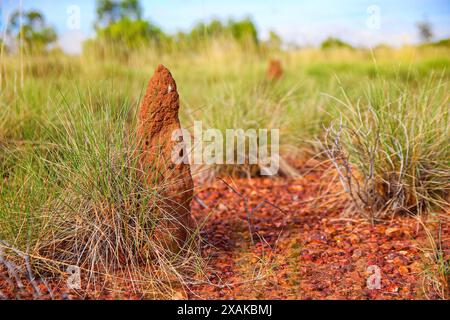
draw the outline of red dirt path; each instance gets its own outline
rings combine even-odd
[[[206,273],[210,279],[187,287],[173,298],[206,299],[419,299],[427,297],[423,294],[424,253],[420,250],[425,248],[427,238],[423,229],[414,217],[396,217],[390,221],[373,226],[355,213],[347,214],[344,209],[347,203],[333,171],[325,166],[311,166],[302,168],[303,175],[297,179],[274,178],[219,180],[197,191],[198,201],[193,201],[192,210],[198,223],[204,223],[201,233],[202,242],[201,251],[203,257],[208,260]],[[141,299],[144,295],[126,290],[119,295],[106,289],[99,294],[102,299]],[[381,273],[381,289],[368,289],[366,281],[373,274],[367,270],[370,265],[379,266]],[[55,299],[99,298],[89,293],[78,294],[56,286]],[[445,258],[450,257],[450,229],[448,224],[442,227]],[[0,289],[14,298],[13,292],[8,291],[7,274],[5,269],[0,267]],[[28,289],[15,298],[32,299],[30,284],[26,284]],[[427,298],[440,298],[434,294],[429,294]],[[45,287],[40,283],[41,290],[45,292]],[[250,225],[248,218],[250,212]]]
[[[204,256],[211,257],[209,264],[211,268],[210,284],[192,286],[188,298],[195,299],[411,299],[424,298],[422,287],[423,255],[420,250],[426,236],[414,217],[397,217],[391,221],[373,226],[356,215],[346,218],[344,212],[345,201],[332,171],[320,167],[294,180],[281,179],[235,180],[219,181],[199,192],[198,197],[213,210],[205,208],[198,203],[194,203],[193,211],[197,221],[207,218],[202,234],[205,243],[202,248]],[[381,286],[380,290],[368,289],[366,282],[371,273],[367,270],[370,265],[377,265],[381,271]],[[251,217],[251,226],[253,234],[253,244],[251,240],[247,212],[257,206]],[[261,206],[263,199],[268,201]]]

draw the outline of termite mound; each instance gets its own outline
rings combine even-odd
[[[267,72],[267,78],[269,81],[273,81],[278,80],[283,76],[283,72],[282,65],[280,60],[273,59],[269,61]]]
[[[144,174],[144,183],[149,187],[159,189],[157,197],[158,218],[152,231],[154,239],[170,250],[175,251],[181,248],[192,232],[195,222],[191,216],[190,205],[193,195],[194,186],[188,162],[173,161],[172,154],[175,149],[182,141],[182,135],[173,140],[174,133],[180,132],[180,123],[178,115],[179,107],[179,97],[176,84],[169,70],[164,65],[159,65],[150,80],[143,101],[140,106],[138,126],[139,160],[140,168]],[[186,150],[179,150],[179,157],[186,157]]]

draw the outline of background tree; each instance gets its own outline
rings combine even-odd
[[[189,34],[182,36],[178,36],[177,38],[187,41],[194,47],[201,42],[208,41],[219,38],[224,38],[233,39],[241,45],[258,45],[258,34],[255,24],[248,18],[241,20],[235,20],[231,19],[225,22],[215,19],[212,20],[208,23],[201,22],[195,25],[191,30]]]
[[[138,0],[123,0],[119,1],[109,0],[97,0],[97,19],[95,23],[95,27],[99,40],[104,41],[111,45],[121,45],[127,48],[139,46],[153,41],[157,41],[163,37],[163,32],[159,28],[147,21],[142,19],[142,8]]]
[[[46,24],[43,14],[34,10],[24,12],[20,11],[16,11],[11,15],[7,31],[9,36],[16,41],[17,45],[22,45],[27,49],[31,51],[43,51],[47,49],[50,44],[54,43],[57,39],[57,35],[54,29]]]
[[[99,26],[108,26],[109,24],[117,22],[122,19],[127,17],[133,20],[141,20],[142,16],[142,8],[138,0],[125,0],[121,1],[107,0],[97,0],[97,20],[96,24]]]
[[[188,36],[191,40],[197,41],[209,39],[222,36],[222,35],[226,34],[226,27],[220,20],[214,19],[208,23],[202,22],[197,23],[191,30]]]
[[[332,37],[328,37],[326,40],[321,43],[321,49],[325,49],[336,48],[344,48],[353,49],[353,47],[349,44],[337,38]]]
[[[228,24],[228,28],[231,32],[232,36],[239,42],[242,43],[253,44],[257,45],[259,41],[258,38],[258,33],[255,25],[250,18],[247,18],[239,21],[229,20]]]
[[[425,19],[426,20],[417,23],[418,33],[419,31],[419,36],[422,42],[426,43],[431,42],[431,41],[433,37],[433,32],[431,23],[429,22]]]

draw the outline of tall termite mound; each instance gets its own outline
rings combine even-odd
[[[267,71],[267,79],[271,81],[277,80],[281,78],[283,76],[283,72],[282,65],[280,60],[273,59],[269,61],[269,63]]]
[[[185,242],[194,227],[194,221],[190,212],[190,205],[193,195],[193,181],[191,176],[189,164],[173,160],[172,153],[182,140],[182,136],[178,136],[178,140],[173,141],[174,133],[180,132],[180,124],[178,116],[179,106],[179,97],[176,84],[169,70],[160,64],[156,69],[148,85],[144,99],[140,107],[139,116],[138,133],[140,156],[140,166],[145,174],[145,183],[150,187],[158,190],[156,207],[158,208],[158,217],[153,230],[154,239],[170,250],[177,251]],[[185,156],[186,149],[179,151],[181,157]]]

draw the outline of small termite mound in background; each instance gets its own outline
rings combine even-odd
[[[267,78],[269,81],[273,81],[278,80],[283,76],[283,70],[282,65],[280,60],[275,59],[271,59],[269,62],[268,68],[267,71]]]
[[[173,161],[172,154],[175,147],[184,139],[179,135],[178,140],[173,138],[174,133],[180,132],[180,124],[178,115],[179,107],[179,97],[176,84],[169,70],[160,64],[156,69],[148,85],[144,99],[140,107],[138,129],[139,149],[141,153],[139,157],[140,168],[144,174],[147,186],[159,190],[157,197],[158,219],[152,230],[155,241],[160,243],[166,248],[173,251],[178,251],[192,233],[195,224],[190,211],[190,205],[193,195],[193,181],[191,176],[189,163],[184,161]],[[186,153],[186,149],[179,152]]]

